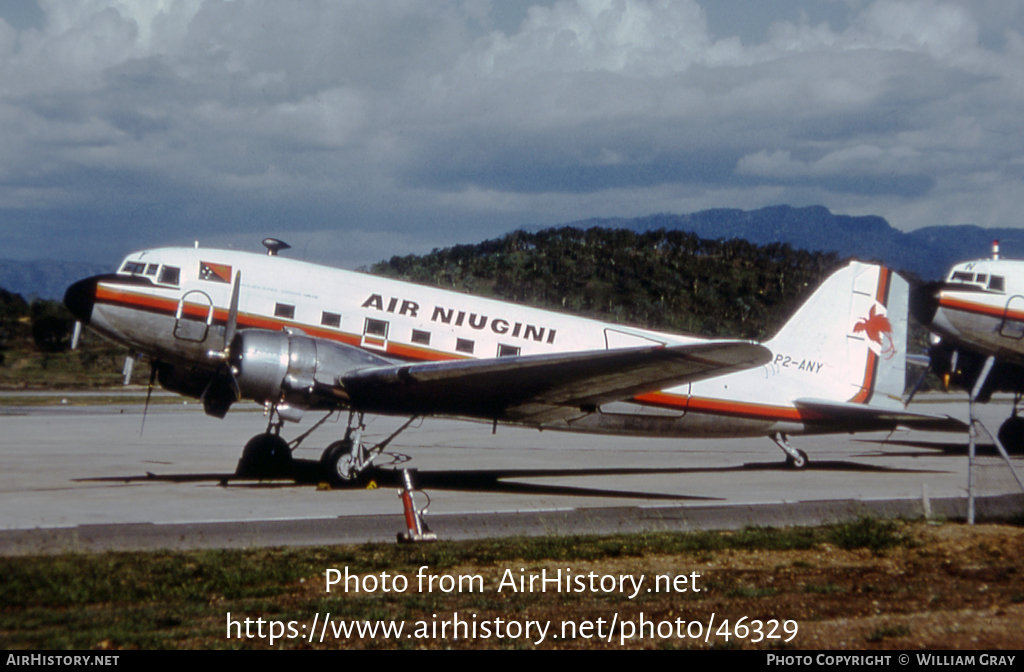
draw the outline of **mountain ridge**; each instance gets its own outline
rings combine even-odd
[[[639,233],[660,229],[686,231],[710,240],[741,238],[757,245],[784,243],[801,250],[838,253],[842,257],[855,257],[867,261],[882,261],[894,269],[909,272],[924,280],[940,279],[954,263],[990,256],[992,240],[1000,240],[1002,257],[1024,259],[1024,229],[1006,228],[984,228],[970,224],[925,227],[909,232],[898,231],[882,217],[874,215],[858,216],[835,214],[822,205],[804,206],[774,205],[758,209],[716,208],[685,214],[658,213],[634,218],[589,218],[555,226],[522,227],[531,232],[567,226],[584,229],[594,227],[627,229]],[[68,285],[82,277],[113,271],[108,264],[46,260],[21,261],[0,259],[0,287],[27,298],[60,299]]]
[[[753,210],[720,208],[679,215],[663,213],[634,218],[593,218],[575,221],[563,226],[579,227],[623,228],[638,232],[662,228],[689,232],[708,239],[741,238],[758,245],[786,243],[796,248],[811,251],[836,252],[842,257],[853,256],[867,261],[878,260],[895,269],[913,273],[923,280],[940,279],[953,263],[990,256],[992,240],[1000,240],[1002,256],[1024,259],[1024,230],[1011,228],[984,228],[971,224],[926,227],[909,232],[902,232],[894,228],[884,218],[875,215],[857,216],[834,214],[822,205],[798,207],[776,205]],[[532,227],[526,230],[538,230],[552,227]]]

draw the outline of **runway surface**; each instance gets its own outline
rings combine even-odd
[[[441,539],[530,534],[574,534],[817,523],[873,512],[919,517],[929,505],[934,515],[961,518],[966,510],[967,468],[966,435],[910,432],[792,438],[793,445],[808,452],[811,462],[802,472],[785,469],[783,453],[767,438],[732,440],[675,440],[594,436],[512,428],[446,420],[424,420],[395,439],[381,463],[417,468],[418,485],[431,498],[427,521]],[[89,396],[65,395],[67,404],[24,407],[9,393],[0,409],[0,554],[121,549],[264,546],[392,541],[404,527],[395,473],[387,469],[377,477],[377,489],[323,490],[312,484],[224,480],[232,475],[243,444],[266,426],[261,412],[232,411],[224,421],[205,416],[197,404],[177,401],[150,406],[142,435],[142,396],[132,393],[113,403],[90,405]],[[1024,497],[1003,461],[984,448],[974,470],[980,516],[1024,511]],[[345,417],[314,432],[293,455],[301,460],[317,461],[325,445],[343,435]],[[381,440],[401,424],[400,419],[369,417],[364,440]],[[964,401],[914,404],[928,412],[967,418]],[[978,407],[993,432],[1011,411],[1006,401]],[[299,425],[284,428],[289,441],[313,425],[311,417]],[[1024,473],[1024,459],[1013,458],[1018,473]]]

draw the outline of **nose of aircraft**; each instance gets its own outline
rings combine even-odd
[[[922,324],[926,326],[932,324],[939,305],[939,292],[942,284],[938,282],[931,282],[919,286],[911,293],[909,305],[910,313]]]
[[[65,291],[64,304],[82,325],[89,325],[95,300],[97,280],[94,276],[74,283]]]

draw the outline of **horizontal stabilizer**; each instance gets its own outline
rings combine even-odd
[[[814,399],[799,399],[794,402],[797,408],[808,413],[805,421],[810,425],[821,422],[830,425],[830,431],[836,431],[835,427],[845,422],[858,431],[866,431],[873,426],[877,426],[880,431],[902,427],[925,431],[959,432],[968,430],[966,423],[951,417],[914,413],[899,409],[888,409],[862,404]]]
[[[367,368],[339,376],[337,383],[349,398],[353,407],[363,411],[408,415],[445,415],[522,422],[536,425],[577,416],[608,402],[629,399],[639,394],[767,364],[773,355],[761,345],[744,341],[716,341],[666,347],[662,346],[441,362]]]

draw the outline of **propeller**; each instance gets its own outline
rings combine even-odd
[[[237,271],[235,277],[230,300],[228,316],[224,332],[224,337],[221,350],[211,350],[208,354],[212,359],[220,360],[221,364],[219,370],[209,383],[201,396],[205,411],[211,416],[223,418],[231,405],[240,398],[240,391],[230,364],[231,346],[237,332],[237,324],[241,277],[241,271]]]
[[[77,349],[81,337],[82,331],[82,322],[76,320],[74,324],[70,348],[73,351]]]
[[[228,316],[226,321],[222,346],[220,350],[212,350],[208,352],[208,356],[226,363],[229,359],[231,344],[237,331],[237,323],[240,289],[241,275],[241,271],[237,271],[235,277],[230,299]]]
[[[908,407],[912,400],[923,384],[926,377],[931,370],[931,355],[927,349],[923,355],[908,354],[906,357],[906,364],[919,367],[923,369],[922,373],[915,383],[912,387],[910,393],[903,399],[904,408]]]
[[[237,322],[241,275],[241,271],[237,271],[235,277],[230,301],[228,319],[225,327],[224,342],[224,350],[227,351],[230,347],[232,341],[237,330]]]
[[[140,430],[140,437],[144,431],[145,422],[157,373],[157,363],[155,360],[151,360],[150,365],[151,368],[144,408]]]
[[[916,382],[904,402],[904,408],[908,407],[912,400],[923,384],[926,377],[930,371],[930,369],[926,368]]]

